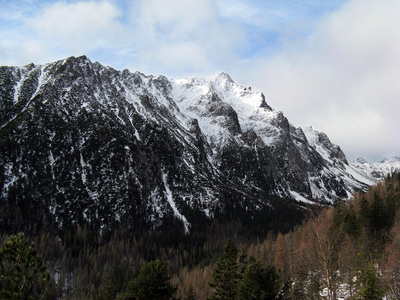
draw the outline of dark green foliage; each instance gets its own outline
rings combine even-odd
[[[347,233],[350,237],[355,238],[359,235],[360,230],[356,212],[355,213],[354,207],[352,203],[351,202],[348,208],[345,212],[343,218],[342,228],[346,234]]]
[[[99,300],[103,300],[114,299],[119,291],[119,286],[118,277],[116,273],[112,271],[110,271],[105,275],[103,280],[99,288],[98,294],[99,296]]]
[[[369,204],[365,197],[362,197],[360,203],[360,209],[359,213],[360,217],[360,221],[362,225],[367,226],[367,225],[369,221],[369,214],[370,210],[369,208]]]
[[[384,295],[384,291],[379,287],[379,283],[378,274],[375,269],[371,262],[370,262],[367,267],[364,271],[362,275],[362,278],[363,288],[360,292],[362,299],[367,300],[381,300]]]
[[[254,257],[250,257],[248,260],[247,254],[245,251],[245,249],[243,249],[239,256],[238,261],[239,271],[240,277],[243,277],[243,273],[244,274],[248,264],[254,262],[255,260],[255,258]]]
[[[192,285],[190,285],[189,288],[185,294],[185,298],[183,299],[188,300],[194,300],[198,299],[197,295],[194,290]]]
[[[34,245],[28,242],[23,233],[19,233],[18,235],[12,235],[3,244],[0,248],[0,299],[11,299],[15,300],[20,299],[39,299],[44,295],[49,279],[49,275],[43,262]]]
[[[166,264],[159,260],[155,260],[145,265],[140,271],[138,277],[129,282],[126,292],[122,295],[121,299],[126,300],[155,299],[153,300],[161,299],[173,299],[176,292],[176,287],[172,286],[169,281],[170,277],[168,276]]]
[[[364,196],[361,200],[359,215],[359,223],[364,235],[366,251],[373,257],[377,258],[382,254],[385,244],[390,240],[389,233],[394,223],[396,212],[398,210],[399,204],[398,198],[394,197],[394,192],[389,190],[390,194],[383,198],[376,192],[369,192],[370,198],[369,202]],[[359,230],[355,232],[359,234]]]
[[[279,293],[282,287],[282,283],[279,272],[275,268],[274,266],[268,266],[264,267],[260,261],[256,261],[247,267],[242,280],[239,286],[238,291],[238,299],[248,300],[253,299],[261,299],[265,300],[272,299],[277,299]]]
[[[213,280],[210,286],[215,289],[215,293],[212,299],[236,299],[237,288],[240,280],[239,267],[237,260],[238,256],[238,251],[235,246],[229,238],[224,247],[223,252],[218,262],[213,274]]]

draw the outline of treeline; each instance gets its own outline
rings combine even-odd
[[[235,236],[244,243],[251,238],[239,233],[243,227],[238,221],[220,223],[217,219],[210,224],[205,224],[203,230],[197,230],[186,236],[180,222],[172,219],[165,230],[144,231],[140,233],[133,233],[127,228],[122,227],[112,230],[105,230],[100,234],[95,232],[88,226],[78,227],[61,235],[44,232],[33,236],[26,234],[40,254],[51,276],[51,280],[46,292],[46,299],[112,299],[126,290],[128,283],[133,279],[137,277],[141,268],[151,261],[160,260],[166,263],[169,274],[178,274],[181,269],[207,266],[217,260],[227,238]],[[3,243],[10,235],[8,234],[0,234],[0,242]]]
[[[51,280],[46,293],[46,299],[113,299],[122,291],[126,290],[128,282],[136,277],[143,266],[150,261],[158,259],[167,263],[167,267],[170,273],[177,273],[185,266],[207,265],[216,259],[222,248],[224,239],[220,241],[212,239],[206,241],[204,235],[192,236],[183,235],[173,236],[168,232],[145,232],[138,238],[127,229],[121,228],[116,230],[104,241],[100,235],[92,233],[91,229],[78,227],[75,232],[69,232],[62,236],[54,236],[48,233],[43,233],[35,237],[29,238],[34,244],[41,256],[51,276]],[[9,235],[3,234],[0,238],[0,243],[6,241]]]
[[[367,193],[357,193],[350,202],[339,201],[334,207],[314,207],[310,209],[309,217],[292,231],[286,234],[270,234],[265,240],[249,244],[238,244],[241,251],[261,262],[265,266],[272,266],[279,270],[283,282],[290,282],[290,291],[286,291],[285,299],[382,299],[385,295],[389,299],[400,299],[400,173],[394,173],[383,182],[370,188]],[[208,286],[212,279],[212,275],[215,270],[215,265],[210,265],[204,268],[183,268],[175,279],[179,284],[178,294],[181,299],[191,284],[196,293],[200,295],[199,299],[207,299],[213,295],[213,290]]]
[[[180,231],[148,231],[135,235],[125,227],[97,234],[85,226],[61,235],[43,233],[30,237],[43,260],[51,279],[46,290],[45,299],[128,299],[134,292],[135,282],[142,282],[146,267],[151,270],[148,262],[164,262],[156,268],[164,273],[177,299],[189,299],[273,299],[382,299],[384,295],[392,299],[400,299],[400,174],[395,173],[379,184],[370,188],[368,192],[356,194],[350,202],[338,201],[334,207],[316,206],[310,207],[307,219],[288,233],[269,232],[268,236],[257,240],[236,234],[241,226],[234,222],[221,224],[216,220],[202,230],[186,236]],[[231,272],[232,282],[221,284],[221,278],[226,278],[226,272]],[[0,238],[2,244],[9,237],[4,233]],[[182,225],[171,220],[171,228]],[[257,295],[252,298],[245,295]]]
[[[266,236],[268,230],[280,230],[287,231],[302,220],[304,212],[296,206],[286,204],[277,206],[273,209],[267,208],[258,215],[249,215],[241,206],[227,205],[224,210],[225,214],[218,210],[215,214],[215,218],[211,220],[202,215],[187,211],[183,212],[190,221],[192,226],[189,235],[185,233],[182,223],[172,216],[164,217],[162,226],[158,229],[132,228],[119,224],[97,230],[92,224],[81,224],[60,230],[56,223],[31,223],[25,220],[20,211],[13,212],[7,211],[9,219],[0,231],[0,242],[5,241],[10,235],[24,232],[29,241],[33,241],[44,261],[51,278],[46,294],[47,299],[112,299],[126,290],[129,281],[137,277],[141,268],[151,261],[159,259],[167,264],[168,273],[176,275],[185,268],[205,267],[215,262],[222,251],[225,241],[230,237],[238,243],[248,244]],[[32,210],[32,214],[39,213]]]

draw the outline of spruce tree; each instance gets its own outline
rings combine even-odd
[[[367,300],[381,300],[384,294],[383,290],[379,287],[379,282],[378,275],[374,267],[371,262],[370,262],[367,267],[362,276],[363,289],[360,292],[362,299]]]
[[[48,285],[50,276],[46,269],[41,257],[38,253],[33,243],[29,243],[23,233],[18,233],[20,234],[10,236],[0,247],[0,299],[11,299],[16,300],[21,299],[40,299],[45,293],[47,285]]]
[[[170,277],[168,276],[166,264],[159,260],[155,260],[150,262],[143,267],[140,271],[138,277],[129,282],[126,292],[122,295],[121,299],[126,300],[137,300],[141,299],[156,300],[162,300],[173,299],[177,289],[170,282]]]
[[[98,299],[101,300],[115,299],[115,297],[119,290],[118,287],[118,279],[117,274],[113,271],[108,271],[103,277],[102,283],[100,284],[98,292]]]
[[[243,300],[258,299],[262,300],[277,299],[279,293],[282,287],[282,283],[279,272],[276,270],[274,266],[270,266],[264,267],[260,261],[256,261],[247,267],[242,280],[238,289],[238,299]]]
[[[212,276],[213,280],[210,286],[214,288],[215,292],[212,299],[236,299],[237,288],[240,280],[239,270],[239,266],[237,261],[238,251],[235,246],[229,238],[224,247],[223,252],[218,262],[215,270]]]

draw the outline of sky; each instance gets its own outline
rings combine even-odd
[[[221,72],[227,72],[237,83],[263,92],[269,105],[282,112],[294,126],[310,126],[327,134],[332,142],[340,146],[350,161],[362,156],[373,163],[387,156],[400,156],[400,44],[400,0],[174,0],[104,0],[98,1],[0,0],[0,65],[19,66],[31,63],[42,64],[74,56],[87,55],[90,59],[120,70],[127,69],[150,75],[164,75],[174,80],[193,76],[208,77]]]

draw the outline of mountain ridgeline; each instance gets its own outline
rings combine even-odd
[[[181,80],[170,80],[162,76],[147,76],[139,72],[119,71],[90,60],[83,55],[43,65],[32,64],[22,67],[0,67],[0,228],[5,231],[36,231],[46,228],[65,230],[78,226],[88,226],[96,231],[125,225],[134,231],[150,230],[169,223],[189,234],[211,220],[237,220],[243,227],[262,224],[263,228],[286,230],[301,219],[304,206],[315,202],[332,203],[338,199],[347,199],[355,190],[363,190],[375,181],[349,165],[340,147],[332,144],[327,136],[310,128],[294,128],[283,114],[272,109],[263,94],[237,84],[224,72],[207,80],[193,77]]]

